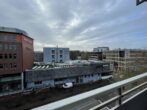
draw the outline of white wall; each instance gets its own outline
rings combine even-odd
[[[53,60],[56,62],[60,62],[62,60],[64,62],[69,60],[70,59],[69,54],[69,48],[60,48],[54,47],[56,48],[51,48],[45,47],[44,49],[43,47],[43,52],[44,60],[43,58],[45,64],[46,63],[47,64],[49,62],[53,62]],[[55,52],[55,54],[52,53],[52,50],[56,51]],[[52,58],[52,55],[56,56],[54,57],[56,58]],[[60,50],[62,50],[62,54],[60,52]],[[62,58],[60,58],[60,54],[61,56],[62,55]]]

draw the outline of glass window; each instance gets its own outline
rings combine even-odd
[[[0,41],[3,41],[3,38],[1,33],[0,36]]]
[[[7,64],[5,64],[5,69],[8,69],[9,67],[9,65]]]
[[[12,63],[10,63],[10,68],[12,68]]]
[[[9,40],[7,38],[7,36],[8,35],[4,34],[4,41],[5,41]]]
[[[3,64],[0,64],[0,69],[3,69],[4,68]]]
[[[9,54],[9,58],[12,59],[12,54]]]
[[[64,53],[63,52],[63,50],[60,50],[60,54]]]
[[[12,50],[13,49],[13,45],[11,44],[9,44],[9,50]]]
[[[10,34],[7,34],[6,37],[7,37],[7,41],[11,41],[11,37]]]
[[[3,59],[3,54],[0,54],[0,59]]]
[[[8,50],[8,45],[6,43],[4,46],[5,51],[6,50]]]
[[[42,81],[35,81],[35,83],[34,81],[35,85],[42,84]]]
[[[8,57],[8,55],[6,53],[4,57],[5,57],[6,60]]]
[[[64,56],[60,55],[60,59],[61,58]]]
[[[0,42],[0,50],[4,49],[3,48],[3,46]]]
[[[14,43],[13,48],[14,51],[15,49],[16,51],[17,47]]]
[[[11,37],[11,41],[15,42],[16,40],[16,35],[13,35],[12,33]]]
[[[52,50],[52,54],[55,54],[55,50]]]
[[[52,58],[55,58],[55,55],[52,55]]]
[[[12,41],[13,41],[12,35],[10,33],[9,35],[9,40]]]
[[[13,65],[13,68],[16,68],[17,66],[15,62]]]
[[[13,58],[16,59],[17,57],[16,52],[14,55],[13,53]]]

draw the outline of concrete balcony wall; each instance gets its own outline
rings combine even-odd
[[[147,91],[144,92],[131,100],[121,106],[117,109],[115,110],[147,110]]]

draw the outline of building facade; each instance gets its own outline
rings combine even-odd
[[[109,51],[109,47],[96,47],[98,48],[94,48],[93,51],[94,52],[104,52]]]
[[[69,48],[62,48],[54,47],[52,48],[46,47],[44,48],[43,49],[43,60],[45,64],[49,63],[50,62],[57,62],[55,63],[59,62],[57,63],[61,62],[62,63],[69,60],[70,59],[69,56]]]
[[[33,39],[29,37],[27,33],[19,29],[13,28],[4,27],[0,27],[0,93],[3,92],[11,90],[11,91],[15,89],[20,89],[21,87],[21,73],[25,71],[25,69],[29,69],[32,68],[33,62]]]
[[[43,52],[39,51],[35,51],[34,54],[34,62],[43,62]]]
[[[48,66],[47,65],[43,66],[39,66],[32,69],[26,71],[25,78],[25,84],[27,89],[32,88],[53,87],[56,87],[61,86],[65,83],[72,82],[74,85],[81,84],[89,83],[94,82],[100,80],[112,78],[112,72],[110,68],[110,64],[106,62],[92,63],[86,63],[86,61],[83,65],[75,64],[75,62],[73,66],[71,66],[51,68]],[[78,66],[75,66],[76,65]]]
[[[113,63],[114,65],[114,70],[118,71],[125,70],[135,70],[142,67],[146,67],[147,65],[147,50],[131,49],[118,49],[114,50],[111,50],[103,53],[106,59],[103,60],[108,61],[109,61]]]
[[[102,52],[81,52],[80,56],[82,60],[102,60],[103,56],[102,57]]]

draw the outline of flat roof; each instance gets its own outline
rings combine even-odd
[[[7,32],[12,33],[16,33],[24,35],[29,38],[33,39],[34,38],[29,37],[28,33],[23,30],[17,28],[7,27],[0,27],[0,32]]]
[[[25,71],[32,71],[39,70],[43,70],[58,69],[68,68],[79,67],[83,67],[93,65],[103,65],[108,64],[110,63],[105,61],[101,61],[87,60],[75,60],[73,61],[69,61],[65,63],[56,63],[57,66],[51,67],[47,64],[35,65],[37,66],[32,67],[32,69],[28,69]]]

